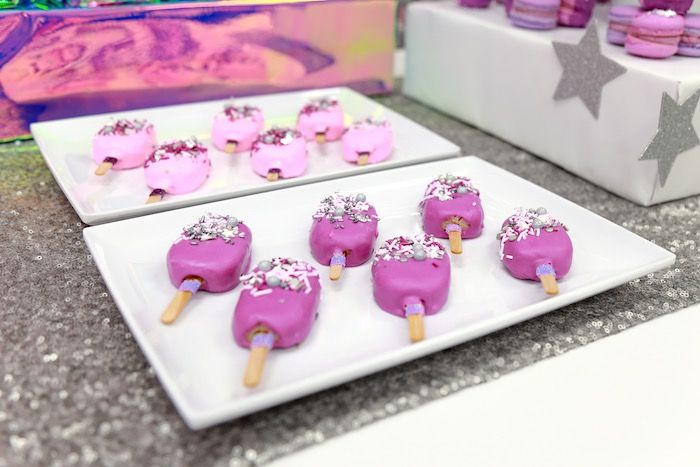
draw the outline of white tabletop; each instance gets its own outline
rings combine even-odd
[[[504,376],[496,381],[465,390],[417,409],[382,421],[278,461],[274,467],[345,466],[355,467],[487,465],[550,466],[696,466],[700,465],[700,345],[700,304]]]

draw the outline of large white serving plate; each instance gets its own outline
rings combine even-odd
[[[210,132],[213,118],[229,100],[221,100],[87,116],[31,124],[31,131],[49,168],[73,207],[84,222],[91,225],[192,205],[361,173],[381,170],[459,156],[459,147],[409,119],[348,88],[339,87],[241,98],[235,101],[259,106],[265,114],[267,126],[294,126],[299,109],[312,97],[331,95],[338,97],[344,110],[346,123],[369,116],[382,118],[390,122],[394,128],[395,147],[391,156],[383,162],[362,167],[345,162],[341,157],[341,142],[326,143],[323,147],[309,143],[309,164],[305,174],[300,177],[269,182],[254,173],[250,167],[249,152],[230,155],[217,150],[211,144]],[[195,192],[183,195],[167,195],[162,202],[144,205],[151,190],[146,186],[142,169],[113,171],[102,177],[94,175],[95,165],[90,156],[93,136],[111,117],[145,118],[154,123],[159,141],[196,136],[208,147],[213,169],[207,182]]]
[[[673,264],[675,255],[571,202],[477,158],[467,157],[345,178],[167,212],[84,229],[84,237],[117,304],[134,335],[187,424],[196,429],[231,419],[366,375],[481,336],[591,296]],[[178,236],[182,226],[207,212],[230,213],[247,222],[253,233],[253,261],[275,256],[292,256],[313,262],[307,244],[312,214],[321,198],[332,192],[364,192],[380,213],[379,239],[421,231],[417,207],[427,183],[438,174],[447,172],[471,176],[480,186],[486,218],[482,237],[465,242],[463,255],[452,257],[453,271],[449,302],[439,314],[426,318],[426,341],[410,345],[406,321],[380,311],[373,301],[369,264],[346,270],[340,282],[331,283],[326,277],[329,268],[322,267],[323,289],[320,315],[308,339],[299,348],[271,352],[261,386],[250,391],[240,384],[248,353],[234,344],[231,334],[232,313],[240,290],[220,294],[198,293],[175,325],[160,325],[159,315],[175,291],[168,279],[165,257],[172,240]],[[538,283],[513,279],[499,262],[496,234],[502,221],[518,206],[544,206],[567,224],[575,248],[574,263],[568,276],[560,283],[560,295],[547,298]]]

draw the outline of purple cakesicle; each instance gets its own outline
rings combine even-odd
[[[414,342],[424,339],[423,316],[437,313],[444,305],[448,298],[450,282],[450,260],[441,244],[432,236],[425,234],[419,234],[412,237],[395,237],[384,242],[375,254],[372,267],[372,275],[374,299],[381,309],[396,316],[405,317],[409,320],[410,339]]]
[[[419,207],[421,211],[423,228],[426,233],[441,238],[450,238],[450,246],[452,253],[458,254],[462,252],[461,240],[475,238],[482,234],[484,214],[478,189],[476,189],[469,178],[450,174],[446,174],[433,181],[428,185]]]
[[[691,57],[700,57],[700,14],[687,14],[685,18],[684,32],[681,38],[679,45],[678,54]]]
[[[545,208],[540,207],[536,209],[528,209],[520,208],[511,216],[504,221],[502,228],[497,237],[500,241],[500,258],[512,276],[516,278],[542,282],[546,292],[550,294],[559,293],[556,280],[562,278],[568,273],[571,266],[573,254],[573,247],[565,226],[546,212]]]
[[[308,140],[316,140],[317,143],[321,144],[327,141],[334,141],[340,139],[344,132],[344,116],[342,108],[338,100],[332,97],[322,97],[310,100],[300,111],[297,120],[297,128],[304,136]]]
[[[244,379],[244,384],[249,387],[255,387],[260,381],[267,351],[273,348],[286,348],[300,344],[309,334],[316,316],[320,299],[321,284],[317,270],[305,261],[278,257],[267,261],[261,261],[249,274],[242,277],[243,288],[234,312],[233,321],[233,334],[235,341],[239,346],[251,349],[248,365]]]
[[[96,175],[103,175],[110,169],[120,170],[141,167],[154,150],[156,136],[153,125],[145,120],[137,120],[119,119],[103,126],[93,138],[92,153],[93,160],[99,168],[95,171]]]
[[[556,28],[558,20],[558,12],[560,4],[560,0],[513,0],[509,13],[510,20],[513,25],[524,28],[542,30],[552,29]]]
[[[362,193],[355,195],[343,195],[335,193],[323,199],[313,217],[313,223],[310,234],[310,247],[313,257],[321,264],[331,266],[330,277],[333,281],[339,279],[343,268],[358,266],[368,261],[372,255],[375,241],[378,235],[378,218],[375,208],[366,201],[366,196]]]
[[[560,25],[572,27],[585,27],[590,19],[596,2],[596,0],[561,0],[561,4],[558,13],[558,21]]]
[[[459,5],[463,7],[472,8],[487,8],[490,4],[490,0],[459,0]]]
[[[252,235],[250,229],[234,217],[207,213],[196,222],[184,227],[180,236],[172,245],[167,254],[167,266],[171,283],[178,288],[178,293],[160,318],[166,324],[172,323],[183,309],[190,297],[200,290],[217,293],[229,291],[238,286],[240,276],[247,271],[250,265]]]
[[[633,19],[644,11],[642,9],[633,5],[616,5],[609,10],[608,17],[609,22],[607,32],[607,39],[609,43],[624,46],[629,29]]]
[[[693,0],[640,0],[640,3],[643,9],[648,10],[660,9],[661,10],[672,10],[681,15],[685,15],[693,4]]]
[[[679,43],[684,30],[684,18],[671,10],[653,10],[634,17],[625,41],[625,50],[630,54],[648,58],[666,58],[675,54],[678,50]]]

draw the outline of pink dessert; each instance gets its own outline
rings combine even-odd
[[[297,120],[297,128],[307,140],[316,140],[317,143],[321,144],[327,141],[333,141],[338,139],[343,135],[344,129],[344,116],[342,108],[337,99],[329,97],[323,97],[310,100],[300,111]]]
[[[608,23],[607,38],[608,42],[612,44],[624,46],[629,29],[634,17],[644,12],[639,7],[632,5],[617,5],[610,8],[608,15],[609,25]]]
[[[249,387],[256,386],[260,380],[267,352],[273,348],[287,348],[301,343],[308,335],[315,320],[320,299],[321,284],[317,270],[305,261],[278,257],[267,261],[261,261],[249,274],[242,277],[243,288],[234,312],[233,323],[233,333],[235,341],[239,346],[251,349],[248,365],[244,379],[244,384]]]
[[[320,263],[324,265],[330,265],[330,280],[336,280],[340,278],[343,268],[358,266],[366,262],[371,258],[374,247],[374,242],[378,235],[378,218],[375,208],[366,201],[366,196],[361,193],[354,196],[335,193],[323,199],[314,216],[310,236],[310,246],[313,257]]]
[[[561,0],[561,2],[558,13],[558,21],[560,25],[572,27],[585,27],[590,19],[597,0]]]
[[[412,237],[395,237],[384,242],[376,252],[372,267],[372,276],[375,301],[381,309],[391,314],[408,319],[410,338],[414,342],[424,339],[423,316],[437,313],[447,301],[450,283],[450,263],[449,258],[441,244],[431,235],[419,234]]]
[[[215,147],[228,153],[241,152],[250,150],[253,144],[264,127],[264,119],[262,111],[256,107],[247,105],[237,106],[229,104],[225,106],[223,111],[215,116],[212,131],[212,141]]]
[[[154,149],[156,136],[153,125],[145,120],[139,120],[119,119],[102,127],[93,138],[92,153],[93,160],[98,166],[95,172],[96,175],[103,175],[112,168],[118,170],[128,169],[142,166]]]
[[[347,129],[342,137],[343,155],[344,160],[362,165],[380,162],[388,158],[393,150],[393,133],[391,125],[386,121],[376,119],[369,117],[363,120],[355,122]]]
[[[500,241],[500,257],[503,263],[512,275],[516,278],[542,282],[545,290],[548,294],[553,295],[558,293],[557,279],[561,279],[568,273],[572,263],[573,247],[565,225],[550,215],[545,208],[540,207],[536,209],[528,209],[520,208],[511,216],[504,221],[502,228],[497,237]]]
[[[685,18],[684,31],[679,44],[678,54],[691,57],[700,57],[700,14],[688,14]]]
[[[679,43],[684,30],[684,18],[671,10],[654,10],[635,17],[632,21],[625,43],[625,49],[629,54],[650,58],[666,58],[674,55],[678,50]]]
[[[469,178],[450,174],[446,174],[433,181],[428,185],[419,207],[421,211],[423,228],[426,233],[441,238],[449,238],[452,253],[462,254],[462,240],[475,238],[482,234],[484,214],[481,204],[480,193],[474,186]]]
[[[306,141],[300,132],[294,129],[273,127],[260,135],[257,140],[253,143],[251,155],[252,168],[255,172],[271,181],[275,181],[279,178],[293,178],[303,174],[307,165],[307,158]]]
[[[651,10],[655,9],[666,10],[672,10],[681,15],[685,15],[691,7],[694,0],[640,0],[640,3],[645,10]]]
[[[193,138],[189,139],[169,141],[158,146],[144,164],[146,183],[153,189],[147,203],[160,201],[165,194],[181,194],[191,192],[198,188],[205,182],[209,175],[211,167],[211,163],[208,157],[206,147]]]
[[[161,317],[161,321],[166,324],[173,323],[191,297],[200,290],[217,293],[231,290],[238,285],[241,274],[247,272],[250,265],[252,234],[248,227],[232,216],[207,213],[195,223],[185,226],[180,236],[171,246],[167,255],[167,263],[170,280],[179,291]]]

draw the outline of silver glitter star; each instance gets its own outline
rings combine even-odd
[[[572,44],[553,41],[553,46],[563,70],[562,76],[553,97],[556,100],[563,100],[578,96],[594,117],[598,119],[603,88],[608,83],[626,72],[626,68],[601,54],[598,33],[597,24],[594,20],[589,26],[580,42],[576,44]]]
[[[661,186],[664,186],[677,157],[682,153],[700,145],[700,139],[693,125],[692,121],[700,99],[700,88],[680,105],[665,91],[662,96],[660,114],[657,132],[639,160],[657,160]]]

